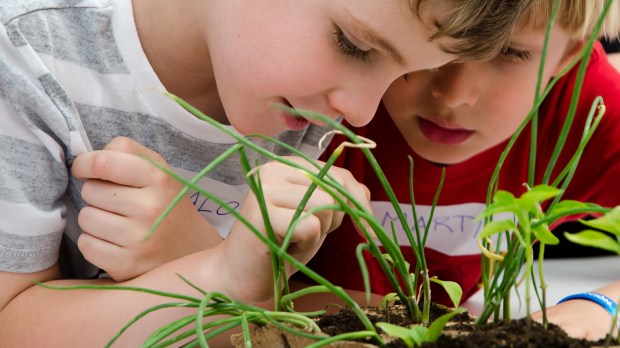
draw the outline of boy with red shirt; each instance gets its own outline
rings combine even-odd
[[[413,188],[420,229],[430,226],[426,247],[426,258],[429,275],[460,283],[464,301],[478,290],[480,278],[480,251],[475,241],[482,225],[472,220],[484,209],[488,185],[497,162],[509,139],[528,114],[534,98],[538,68],[544,42],[545,27],[552,2],[539,2],[522,19],[521,24],[499,56],[486,62],[452,64],[433,70],[409,74],[393,83],[383,99],[384,103],[371,123],[355,132],[376,142],[375,156],[401,203],[409,204],[410,155],[414,162]],[[620,75],[608,62],[602,46],[597,43],[590,59],[576,115],[566,144],[555,170],[556,176],[576,151],[590,107],[597,96],[602,96],[607,110],[594,136],[585,150],[578,168],[562,198],[596,203],[607,207],[620,204],[620,141]],[[355,256],[355,247],[364,241],[347,218],[338,232],[330,234],[309,266],[336,284],[348,289],[364,290],[359,264]],[[582,16],[570,23],[572,7],[563,1],[552,31],[542,81],[549,81],[573,60],[583,47],[596,19],[598,1],[583,0],[583,6],[594,9],[592,18]],[[559,80],[545,100],[539,111],[535,183],[540,183],[567,115],[578,71],[576,66]],[[609,330],[611,318],[602,308],[588,301],[576,300],[557,305],[548,312],[551,320],[563,326],[569,334],[591,338],[602,336]],[[336,164],[350,170],[371,191],[373,212],[387,230],[396,216],[382,187],[361,151],[345,150]],[[521,195],[525,189],[522,184],[528,181],[530,130],[528,125],[503,164],[497,188]],[[379,266],[369,254],[365,254],[370,274],[372,293],[383,294],[394,292]],[[429,211],[440,180],[442,167],[446,167],[446,177],[432,221],[428,221]],[[615,38],[620,30],[617,17],[609,14],[604,25],[604,34]],[[415,264],[414,255],[402,230],[397,234],[407,261]],[[598,290],[613,299],[620,298],[620,284]],[[446,293],[436,286],[432,294],[433,301],[450,304]],[[609,11],[616,15],[620,9],[616,1]],[[332,150],[343,140],[337,137],[331,144]]]

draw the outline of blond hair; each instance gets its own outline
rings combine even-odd
[[[432,37],[431,41],[445,36],[456,40],[448,47],[442,47],[445,52],[457,55],[460,60],[480,60],[489,59],[497,55],[512,33],[514,27],[525,12],[535,0],[451,0],[453,6],[451,11],[447,14],[448,22],[442,25]],[[425,0],[409,0],[410,6],[419,18],[420,8]],[[432,0],[426,5],[433,6]]]
[[[559,0],[559,6],[555,22],[574,39],[581,40],[588,38],[594,31],[596,23],[601,16],[607,0]],[[519,25],[521,27],[536,29],[544,29],[550,19],[555,0],[535,0],[529,8],[524,13]],[[611,39],[617,39],[620,35],[620,0],[612,0],[612,3],[602,24],[599,36]]]

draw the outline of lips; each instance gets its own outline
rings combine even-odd
[[[283,115],[284,121],[287,127],[292,130],[300,130],[306,128],[310,122],[301,116],[292,115],[284,110]],[[290,102],[284,98],[282,98],[282,104],[283,104],[291,108],[294,108]]]
[[[470,130],[459,128],[448,128],[423,118],[417,116],[418,123],[422,134],[429,140],[436,143],[447,145],[456,145],[465,142],[475,132]]]

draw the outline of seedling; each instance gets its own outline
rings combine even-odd
[[[436,342],[441,335],[448,321],[458,314],[465,312],[465,308],[456,308],[454,310],[439,317],[431,323],[428,327],[423,325],[415,325],[409,328],[404,327],[384,322],[377,323],[377,326],[389,335],[400,339],[407,344],[408,347],[420,346],[426,343],[431,343]]]

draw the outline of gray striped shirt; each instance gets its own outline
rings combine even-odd
[[[25,273],[46,269],[59,260],[64,276],[84,278],[94,276],[98,270],[83,259],[76,247],[76,240],[81,232],[77,224],[77,212],[85,205],[80,197],[81,182],[72,177],[70,170],[74,158],[81,153],[102,148],[116,136],[127,136],[160,153],[176,171],[188,179],[234,144],[235,140],[187,112],[160,92],[165,90],[150,66],[140,46],[133,20],[130,0],[3,0],[0,12],[0,114],[0,270],[12,272]],[[230,157],[201,180],[202,187],[216,194],[236,208],[247,191],[238,157]],[[191,197],[197,209],[225,236],[232,223],[232,217],[221,207],[195,192],[190,192]],[[315,158],[320,152],[316,145],[326,129],[311,127],[303,131],[282,133],[278,138]],[[259,143],[278,154],[288,154],[270,143]],[[250,162],[265,160],[250,152]]]

